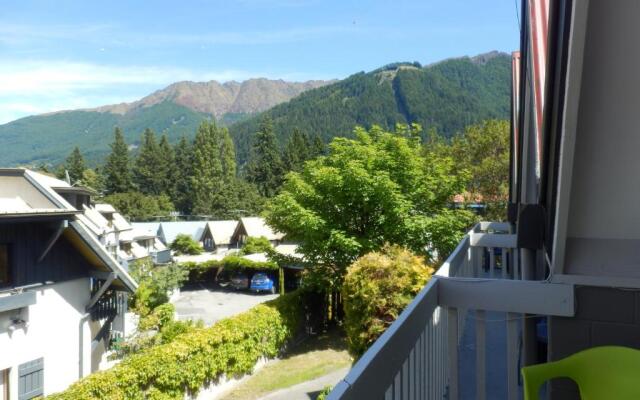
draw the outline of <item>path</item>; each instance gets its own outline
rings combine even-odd
[[[333,386],[341,380],[346,375],[350,368],[346,367],[313,380],[308,381],[283,389],[278,390],[260,398],[260,400],[314,400],[319,393],[327,386]]]

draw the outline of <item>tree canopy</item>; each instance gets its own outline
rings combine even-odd
[[[474,219],[468,211],[450,209],[450,198],[464,189],[466,174],[453,175],[454,163],[449,157],[425,156],[419,139],[421,128],[417,125],[398,125],[393,133],[377,127],[367,130],[357,127],[354,132],[355,139],[335,138],[330,145],[328,155],[307,162],[300,173],[293,172],[288,174],[280,193],[267,204],[266,221],[276,229],[286,234],[289,239],[300,242],[300,250],[311,263],[325,269],[321,274],[331,277],[339,286],[346,267],[363,254],[380,249],[386,243],[402,245],[417,253],[426,255],[432,260],[448,254],[466,226]]]

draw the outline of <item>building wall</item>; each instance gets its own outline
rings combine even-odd
[[[577,311],[575,317],[570,318],[552,317],[549,322],[549,360],[557,360],[591,347],[607,345],[617,345],[631,347],[640,349],[640,291],[581,286],[576,288],[576,297]],[[572,381],[564,379],[552,381],[551,389],[552,399],[579,399],[577,388]]]
[[[89,303],[90,293],[89,278],[82,278],[46,286],[37,290],[37,303],[25,309],[0,313],[0,370],[10,368],[10,384],[11,398],[18,398],[18,365],[40,358],[44,358],[44,395],[63,390],[82,376],[92,372],[92,366],[104,350],[100,343],[90,343],[100,329],[100,322],[91,322],[89,317],[85,317],[85,306]],[[29,324],[25,327],[12,331],[8,329],[12,318],[18,314]],[[92,347],[96,348],[92,355]]]
[[[36,283],[65,281],[71,279],[87,276],[87,271],[91,269],[90,265],[65,237],[59,237],[45,258],[40,263],[38,260],[58,226],[54,223],[35,222],[27,223],[0,224],[0,243],[10,243],[10,262],[12,266],[12,274],[13,286],[21,286]]]

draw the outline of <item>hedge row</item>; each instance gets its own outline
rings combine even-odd
[[[208,328],[196,328],[175,338],[172,342],[150,348],[127,358],[109,370],[93,374],[74,384],[65,391],[48,397],[52,399],[76,400],[81,399],[183,399],[185,392],[194,395],[206,384],[213,382],[222,375],[235,376],[250,373],[258,360],[262,357],[274,358],[298,331],[302,320],[301,298],[299,292],[293,292],[269,302],[259,305],[244,313],[222,320]]]
[[[189,282],[196,282],[209,281],[217,269],[223,269],[227,271],[250,270],[270,270],[274,271],[278,269],[278,265],[274,262],[269,261],[265,262],[257,262],[235,255],[230,255],[220,260],[211,260],[199,263],[193,262],[186,262],[179,264],[189,271]]]

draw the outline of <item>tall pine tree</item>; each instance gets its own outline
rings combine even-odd
[[[260,194],[266,197],[271,197],[275,195],[282,182],[284,170],[276,142],[276,138],[273,130],[272,121],[269,116],[265,116],[261,122],[259,130],[256,134],[253,141],[251,158],[248,165],[247,175],[247,179],[256,185]]]
[[[174,150],[175,158],[175,191],[172,199],[175,205],[176,209],[184,213],[190,213],[192,208],[192,201],[191,197],[193,160],[192,155],[192,148],[186,137],[182,136],[181,140],[176,145]]]
[[[106,178],[105,186],[107,194],[116,193],[122,193],[130,191],[133,187],[129,162],[128,147],[124,139],[121,129],[116,127],[114,133],[114,142],[110,145],[111,151],[104,168],[104,174]]]
[[[69,175],[71,185],[78,183],[83,179],[83,174],[86,169],[85,161],[77,145],[70,154],[65,161],[64,166]]]
[[[158,195],[163,193],[162,162],[158,145],[153,131],[147,128],[144,132],[141,141],[140,149],[135,161],[133,172],[134,182],[140,192],[147,194]]]
[[[214,122],[204,121],[198,128],[194,142],[193,149],[193,158],[191,184],[192,188],[193,213],[198,214],[212,215],[218,213],[222,205],[223,193],[225,185],[223,173],[223,168],[220,155],[221,147],[221,132]]]
[[[302,168],[304,164],[311,156],[312,149],[311,148],[311,144],[307,135],[302,133],[299,129],[295,128],[286,145],[283,151],[283,164],[286,171],[294,171],[299,172]]]
[[[177,172],[175,160],[175,154],[173,149],[168,140],[167,136],[163,135],[161,138],[158,151],[160,160],[160,167],[161,185],[164,193],[172,199],[175,197]]]
[[[234,182],[236,175],[236,160],[235,149],[234,144],[227,128],[223,128],[221,131],[220,156],[225,183],[231,184],[230,183]]]

